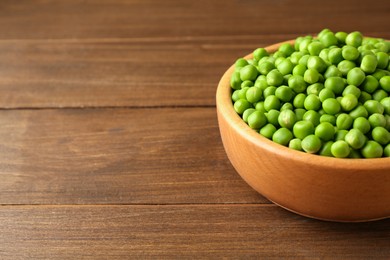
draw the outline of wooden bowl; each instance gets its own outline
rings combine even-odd
[[[390,217],[390,158],[362,159],[343,159],[319,156],[297,151],[272,142],[249,127],[234,110],[231,98],[230,77],[234,69],[234,64],[225,73],[219,83],[216,95],[217,114],[220,131],[224,147],[229,159],[234,167],[241,176],[251,187],[276,204],[298,214],[322,220],[345,222],[356,222],[377,220]],[[282,42],[265,48],[270,52],[275,52]],[[251,58],[250,54],[245,58]]]

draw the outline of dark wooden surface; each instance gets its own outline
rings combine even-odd
[[[347,31],[358,30],[368,35],[389,38],[390,2],[386,0],[372,2],[366,1],[284,1],[181,1],[121,0],[91,1],[77,0],[51,1],[47,0],[23,1],[1,0],[0,6],[0,259],[117,259],[140,258],[232,258],[365,259],[390,259],[390,220],[356,224],[329,223],[305,218],[279,208],[251,189],[238,175],[228,161],[219,136],[215,110],[215,90],[219,79],[234,60],[258,47],[294,38],[299,35],[316,33],[324,27]]]

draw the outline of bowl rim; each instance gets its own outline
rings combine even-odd
[[[322,156],[303,152],[292,149],[276,143],[264,137],[249,127],[235,111],[231,99],[231,94],[232,90],[230,86],[230,77],[234,70],[234,63],[223,75],[218,84],[216,95],[216,106],[219,115],[224,117],[229,124],[233,128],[248,141],[255,145],[267,150],[273,154],[277,154],[282,157],[290,157],[290,159],[294,161],[311,165],[334,168],[369,171],[371,169],[390,171],[390,157],[374,158],[360,158],[356,159],[348,158],[339,158]],[[288,43],[293,44],[296,40],[288,40],[264,47],[269,52],[275,52],[281,44]],[[252,58],[254,54],[249,54],[244,57],[245,59]]]

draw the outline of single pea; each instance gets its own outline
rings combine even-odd
[[[348,34],[345,40],[345,42],[346,44],[357,48],[358,47],[362,44],[363,38],[362,34],[360,32],[356,31]]]
[[[341,106],[339,102],[334,98],[326,98],[322,103],[322,107],[327,114],[334,115],[340,112],[341,108]]]
[[[327,63],[330,63],[328,59],[328,55],[330,50],[330,48],[324,48],[326,49],[322,49],[320,52],[318,56],[322,59]]]
[[[383,41],[382,41],[375,43],[375,49],[381,52],[385,52],[386,53],[390,52],[390,45],[388,41],[387,42]]]
[[[266,113],[265,114],[266,117],[268,122],[273,125],[277,127],[279,127],[280,126],[278,120],[280,113],[281,112],[275,109],[272,109],[270,110]]]
[[[382,157],[383,153],[383,149],[381,145],[375,141],[371,140],[368,140],[365,145],[361,150],[361,154],[362,154],[364,158],[378,158]]]
[[[263,92],[268,86],[269,88],[269,86],[266,80],[266,76],[262,75],[259,75],[254,84],[255,87],[259,87]]]
[[[282,111],[281,111],[278,118],[278,122],[280,126],[285,128],[292,129],[296,121],[296,117],[295,113],[291,110],[284,110]]]
[[[251,107],[251,105],[247,100],[243,99],[241,99],[237,100],[234,104],[234,108],[237,113],[241,115],[242,115],[245,110]]]
[[[253,111],[248,117],[248,125],[253,129],[259,129],[264,126],[267,122],[267,119],[263,112],[257,111]]]
[[[307,69],[304,74],[304,79],[307,83],[311,84],[315,84],[314,83],[318,82],[320,73],[315,69]]]
[[[369,73],[369,74],[373,73],[376,69],[378,62],[376,56],[371,55],[367,55],[363,57],[361,62],[360,67],[365,73]]]
[[[310,94],[305,98],[304,103],[304,108],[307,110],[314,110],[316,111],[320,109],[321,107],[321,102],[319,98],[319,97],[314,94]]]
[[[252,81],[248,80],[244,81],[241,83],[241,88],[250,87],[252,87],[254,84]]]
[[[332,153],[331,152],[331,147],[334,142],[335,141],[328,141],[324,143],[323,144],[321,148],[318,153],[322,156],[333,157]]]
[[[293,139],[293,135],[289,129],[285,128],[280,128],[276,130],[272,137],[272,140],[277,143],[282,145],[287,146],[291,139]]]
[[[252,87],[248,89],[246,93],[246,98],[249,102],[254,103],[255,103],[261,100],[262,96],[262,92],[260,88],[256,87]]]
[[[241,85],[242,81],[240,77],[240,72],[234,72],[231,77],[230,80],[230,84],[231,88],[232,88],[236,90],[237,90],[241,89]]]
[[[280,86],[283,82],[283,75],[276,69],[275,69],[271,71],[266,75],[268,85],[275,86]]]
[[[350,148],[347,142],[343,140],[339,140],[335,142],[334,142],[331,147],[331,152],[334,157],[339,158],[347,158],[350,152]]]
[[[323,102],[327,99],[329,98],[333,98],[334,100],[335,96],[335,93],[334,95],[333,91],[328,88],[326,88],[322,89],[319,93],[319,97],[321,102]]]
[[[389,115],[390,115],[390,97],[385,97],[387,98],[383,98],[380,102],[381,104],[384,108],[384,112]]]
[[[388,92],[390,92],[390,76],[383,76],[379,81],[379,83],[382,88],[383,89]]]
[[[247,80],[251,80],[251,81],[255,80],[258,74],[258,71],[256,67],[252,65],[247,65],[241,69],[240,72],[240,79],[243,81]]]
[[[248,66],[248,63],[246,59],[242,58],[238,58],[235,63],[235,67],[237,68],[241,68],[246,66],[247,64]]]
[[[387,53],[383,52],[378,52],[377,54],[376,52],[377,62],[378,60],[377,68],[382,69],[386,69],[389,63],[389,55]]]
[[[317,136],[313,135],[307,135],[301,142],[301,144],[302,148],[305,152],[313,154],[317,152],[321,149],[321,145],[322,145],[321,141]]]
[[[367,134],[370,131],[371,127],[371,126],[367,118],[363,117],[359,117],[355,119],[354,118],[353,125],[353,129],[357,129],[363,133],[363,134]]]
[[[348,132],[348,130],[342,129],[341,130],[337,130],[335,133],[335,137],[334,140],[336,141],[341,140],[345,140],[345,137]]]
[[[340,102],[341,108],[345,111],[350,111],[354,109],[358,104],[358,99],[355,95],[351,94],[346,94],[346,95],[342,97]]]
[[[387,121],[384,115],[377,113],[372,113],[368,118],[368,120],[370,124],[372,129],[378,126],[385,127],[386,127],[387,123]]]
[[[269,54],[265,48],[257,48],[253,53],[254,59],[259,61],[260,59],[264,57],[269,56]]]
[[[272,56],[273,58],[274,56],[275,60],[281,57],[284,58],[286,57],[285,53],[284,53],[280,51],[277,51],[273,53]]]
[[[288,84],[291,89],[292,87],[292,91],[293,89],[295,93],[301,93],[305,91],[306,89],[306,82],[305,82],[303,77],[299,75],[292,75],[288,80]]]
[[[353,85],[348,85],[344,90],[342,94],[344,96],[348,94],[352,94],[353,95],[357,98],[359,98],[361,94],[361,90],[357,87]]]
[[[293,132],[294,136],[302,140],[304,138],[309,135],[314,134],[315,128],[311,121],[297,121],[293,126]]]
[[[244,122],[248,123],[248,119],[249,115],[256,111],[257,110],[253,108],[249,108],[245,110],[242,115],[242,118]]]
[[[346,60],[344,60],[339,63],[338,63],[337,67],[344,77],[345,76],[346,76],[350,70],[354,68],[355,66],[356,68],[356,64],[352,61]]]
[[[328,59],[330,63],[336,65],[342,61],[343,60],[342,49],[340,48],[332,48],[334,49],[330,49],[328,55]]]
[[[255,109],[261,112],[265,113],[266,111],[264,107],[264,101],[260,101],[255,104]]]
[[[368,93],[365,91],[361,91],[361,94],[359,98],[358,97],[358,101],[362,104],[364,104],[366,101],[371,100],[372,100],[372,95]]]
[[[336,125],[339,130],[349,130],[352,126],[353,122],[353,118],[348,114],[342,113],[338,115],[336,119]]]
[[[293,69],[292,74],[295,75],[304,76],[304,74],[307,69],[307,67],[305,65],[301,64],[297,64]]]
[[[284,102],[288,102],[292,100],[294,94],[292,89],[287,86],[283,85],[277,88],[275,92],[275,96],[280,100]]]
[[[336,32],[335,35],[338,40],[338,43],[341,44],[345,44],[346,38],[349,35],[345,32],[339,31],[341,32]]]
[[[304,93],[300,93],[296,95],[293,100],[293,104],[295,108],[304,108],[304,102],[306,98],[306,95]]]
[[[390,144],[387,144],[389,145],[385,146],[383,153],[384,156],[386,157],[390,157]]]
[[[335,128],[334,127],[331,123],[327,122],[321,122],[315,129],[315,135],[324,141],[328,141],[333,140],[335,132]]]
[[[234,90],[232,94],[232,101],[234,102],[238,100],[239,98],[239,90]]]
[[[345,83],[343,78],[339,77],[330,77],[326,79],[324,84],[325,88],[329,88],[331,90],[336,94],[338,95],[342,93],[345,87]]]
[[[350,70],[347,75],[347,83],[351,85],[359,86],[362,84],[366,77],[365,78],[365,73],[359,68],[354,68]]]
[[[383,99],[389,96],[389,95],[386,91],[382,89],[380,89],[376,90],[372,95],[372,98],[377,101],[381,102],[382,100]]]
[[[315,41],[311,42],[308,46],[308,50],[310,54],[311,55],[318,56],[322,49],[326,48],[325,47],[321,42],[317,41]]]
[[[267,87],[263,92],[263,95],[264,99],[268,97],[268,96],[275,95],[276,91],[277,88],[273,86],[271,86]]]
[[[382,145],[387,145],[390,141],[390,135],[389,131],[385,128],[380,126],[377,126],[372,130],[371,135],[374,141],[375,141]]]
[[[297,108],[293,111],[295,112],[297,121],[299,121],[303,120],[303,118],[304,114],[308,111],[302,108]]]
[[[321,38],[320,36],[319,39],[321,42],[325,47],[329,47],[333,45],[337,45],[338,41],[336,37],[333,32],[327,32],[323,34]]]
[[[245,87],[241,89],[240,89],[238,93],[239,99],[246,99],[246,92],[248,91],[249,87]]]
[[[336,124],[336,117],[333,115],[328,114],[325,114],[321,115],[320,119],[320,123],[327,122],[328,122],[333,125],[335,126]]]
[[[326,70],[327,66],[324,60],[321,58],[317,56],[310,56],[308,59],[307,64],[307,68],[310,69],[314,69],[319,72],[322,73]]]
[[[301,140],[297,138],[293,138],[295,139],[290,140],[289,144],[289,148],[299,151],[302,151]]]
[[[293,46],[291,44],[287,43],[283,43],[283,45],[282,43],[278,50],[283,53],[284,53],[287,58],[289,56],[295,51]]]
[[[367,110],[369,114],[380,113],[378,114],[383,114],[384,110],[384,109],[383,105],[379,102],[375,100],[368,100],[363,104],[366,109]]]
[[[359,117],[362,117],[367,118],[368,116],[368,112],[364,106],[363,105],[359,105],[348,114],[354,119],[355,119]]]
[[[353,129],[349,130],[345,137],[345,141],[354,149],[359,149],[363,147],[367,139],[361,131],[357,129]]]
[[[349,60],[352,61],[357,60],[360,54],[358,50],[355,47],[346,45],[342,49],[342,55],[345,60]]]
[[[294,110],[294,108],[292,104],[288,102],[285,103],[281,106],[280,111],[287,110]]]
[[[277,130],[275,126],[271,124],[267,124],[261,128],[259,132],[261,135],[269,139],[271,139],[273,135],[276,131]]]
[[[324,74],[324,78],[326,79],[330,77],[341,77],[343,76],[340,70],[334,65],[330,65],[327,69]]]
[[[374,77],[379,81],[381,78],[388,75],[388,71],[386,70],[378,69],[371,75]]]
[[[280,100],[274,95],[269,95],[271,96],[267,96],[264,101],[264,108],[268,111],[270,111],[272,109],[280,109],[281,105]]]
[[[321,83],[317,83],[319,82],[312,84],[307,88],[306,92],[309,96],[309,94],[313,94],[317,96],[319,96],[320,91],[323,89],[324,89],[324,85]]]
[[[325,33],[329,32],[333,32],[328,28],[325,28],[323,29],[319,32],[317,36],[318,38],[322,38],[323,37]]]
[[[312,41],[313,40],[309,38],[305,38],[300,42],[299,47],[299,51],[308,51],[308,47],[309,45]]]
[[[310,56],[309,54],[306,54],[302,56],[299,60],[298,64],[301,64],[306,66],[307,68],[307,63]]]
[[[309,121],[315,126],[317,126],[320,122],[319,120],[321,115],[317,112],[313,110],[308,110],[303,116],[303,120],[308,121]]]
[[[291,62],[295,65],[297,65],[299,63],[299,59],[304,55],[304,53],[297,51],[296,51],[292,53],[290,57]]]
[[[262,75],[266,75],[271,71],[274,69],[275,69],[275,65],[272,63],[268,61],[263,61],[265,62],[259,62],[258,66],[258,70]]]
[[[292,63],[289,59],[285,59],[278,64],[277,63],[277,68],[282,75],[286,75],[292,73],[293,67],[294,67]]]

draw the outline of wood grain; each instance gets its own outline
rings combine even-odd
[[[242,258],[276,258],[322,259],[329,257],[333,259],[388,259],[390,255],[389,239],[390,231],[390,220],[378,222],[347,225],[310,220],[285,211],[275,206],[243,205],[206,205],[126,206],[117,206],[6,206],[0,208],[0,253],[3,259],[74,259],[74,257],[85,259],[174,258],[231,258],[236,255]]]
[[[245,184],[231,166],[222,147],[216,120],[215,108],[166,108],[164,109],[104,109],[6,110],[0,111],[0,150],[2,155],[0,159],[0,204],[169,204],[192,203],[269,203]]]
[[[325,27],[329,27],[335,30],[354,30],[358,29],[365,33],[372,32],[388,32],[388,14],[390,10],[390,3],[386,0],[380,0],[375,2],[346,0],[347,1],[330,0],[326,2],[303,0],[289,1],[285,0],[269,1],[250,1],[222,0],[210,1],[206,0],[192,1],[171,0],[165,1],[141,0],[104,0],[100,1],[88,0],[78,0],[58,1],[48,0],[22,1],[2,0],[0,4],[1,23],[0,24],[1,38],[5,39],[100,38],[144,38],[167,37],[233,35],[256,35],[294,33],[315,33]]]

